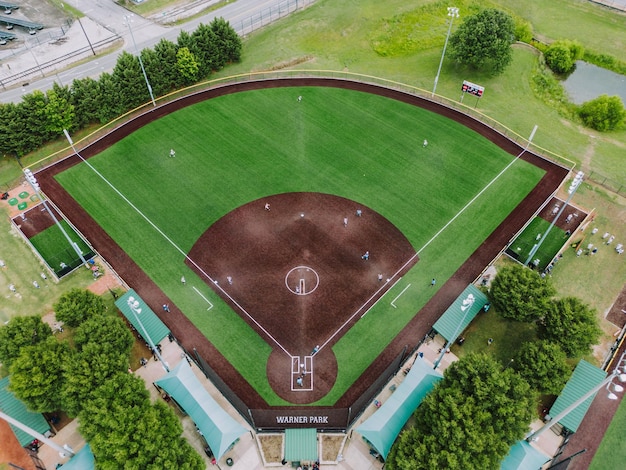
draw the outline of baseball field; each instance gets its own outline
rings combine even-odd
[[[521,149],[473,123],[462,124],[418,105],[416,97],[345,85],[310,86],[305,79],[287,83],[262,83],[247,87],[216,91],[144,117],[81,152],[87,163],[74,157],[42,172],[38,178],[49,196],[134,289],[152,306],[188,350],[196,349],[251,406],[338,406],[367,386],[367,374],[374,374],[405,345],[415,344],[436,318],[512,237],[567,174],[528,154],[515,158]],[[304,383],[297,384],[298,363],[306,360]],[[170,303],[171,313],[161,312],[161,304]]]

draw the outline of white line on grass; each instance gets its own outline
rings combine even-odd
[[[283,346],[238,303],[218,284],[193,260],[171,239],[136,206],[110,182],[76,150],[75,151],[76,155],[95,173],[116,193],[148,223],[183,256],[187,260],[212,283],[263,332],[282,350],[288,355],[291,355]]]
[[[209,308],[206,309],[209,310],[212,308],[213,308],[213,304],[194,286],[193,285],[192,289],[209,304]]]
[[[392,307],[397,308],[395,304],[395,301],[411,286],[410,282],[400,293],[399,295],[394,298],[390,304]]]

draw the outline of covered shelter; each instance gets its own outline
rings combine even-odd
[[[42,414],[29,411],[24,403],[16,397],[8,390],[9,382],[9,376],[0,380],[0,410],[15,420],[44,435],[50,431],[50,426]],[[29,444],[33,441],[34,437],[22,430],[12,425],[11,426],[12,430],[21,446],[25,446]]]
[[[432,327],[449,342],[454,342],[460,333],[463,332],[475,317],[484,307],[488,302],[486,295],[471,283],[460,295],[436,322]]]
[[[502,462],[500,468],[502,470],[540,470],[550,459],[550,458],[535,448],[525,440],[521,440],[513,445],[509,453]]]
[[[117,307],[135,329],[139,332],[146,342],[150,343],[150,339],[155,346],[171,333],[167,327],[133,289],[131,289],[114,302]],[[150,338],[145,338],[144,329]]]
[[[289,428],[285,430],[285,460],[294,462],[295,461],[318,461],[317,430],[308,428]]]
[[[187,361],[182,360],[179,365],[162,378],[154,383],[162,389],[188,414],[204,437],[215,457],[219,460],[224,454],[247,430],[220,407],[218,403],[214,400],[195,375]]]
[[[405,378],[385,403],[369,418],[356,429],[374,449],[386,459],[394,441],[409,418],[425,397],[433,388],[438,381],[443,377],[441,373],[433,369],[429,363],[418,357]]]
[[[597,367],[584,360],[580,360],[572,375],[550,409],[549,415],[553,417],[566,410],[567,408],[593,389],[602,383],[607,376],[607,372]],[[595,397],[595,393],[589,398],[565,415],[559,422],[562,426],[572,432],[576,432],[592,402]]]

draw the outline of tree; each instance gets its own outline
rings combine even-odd
[[[387,460],[387,469],[423,469],[444,468],[448,470],[464,470],[498,468],[500,462],[509,452],[511,445],[523,437],[532,419],[534,404],[529,385],[512,369],[504,369],[494,358],[481,354],[471,354],[450,365],[444,377],[426,397],[415,413],[415,427],[400,434]]]
[[[558,344],[552,343],[548,341],[525,342],[517,353],[513,361],[513,368],[527,381],[529,385],[540,393],[547,394],[558,395],[571,374],[571,369],[567,363],[567,357],[565,353]]]
[[[161,94],[164,94],[181,86],[182,85],[177,66],[177,45],[169,40],[162,39],[154,46],[154,51],[158,62],[154,65],[161,69],[160,78],[162,90]],[[148,67],[148,62],[143,63]]]
[[[46,340],[32,346],[23,347],[21,354],[12,362],[10,369],[10,390],[33,411],[41,413],[54,411],[62,408],[61,393],[63,386],[63,364],[68,359],[70,352],[68,344],[63,341],[58,341],[54,336],[49,336]]]
[[[548,66],[556,73],[562,74],[570,72],[575,67],[575,62],[583,57],[584,53],[584,48],[578,43],[574,41],[564,40],[553,42],[553,44],[545,51],[545,59]]]
[[[149,101],[150,97],[139,61],[137,57],[125,51],[123,51],[118,57],[116,64],[113,71],[112,77],[119,91],[117,98],[123,112],[133,109]]]
[[[6,324],[0,328],[0,362],[5,366],[10,368],[12,362],[19,356],[22,349],[27,346],[32,346],[44,341],[53,334],[49,325],[43,322],[39,316],[24,316],[22,317],[14,317]]]
[[[226,63],[239,62],[241,58],[242,48],[242,43],[241,38],[230,24],[225,18],[220,17],[215,19],[210,23],[210,27],[215,34],[217,48],[219,58],[217,61],[217,69],[222,68]]]
[[[100,315],[106,313],[106,305],[101,297],[85,289],[74,288],[61,296],[57,302],[53,305],[57,320],[62,322],[71,327],[76,327],[86,320],[96,315]]]
[[[75,114],[73,105],[68,102],[68,101],[53,89],[46,92],[47,103],[44,112],[46,119],[46,131],[53,135],[62,135],[64,129],[72,130],[75,119]]]
[[[80,431],[90,443],[97,461],[104,468],[130,468],[153,469],[171,468],[182,469],[203,469],[204,465],[201,458],[181,436],[182,430],[181,424],[169,407],[161,402],[151,403],[143,382],[132,374],[120,373],[112,377],[104,384],[93,392],[92,398],[85,406],[80,416]]]
[[[512,60],[511,46],[515,38],[515,23],[511,16],[501,11],[494,9],[486,9],[476,14],[468,17],[450,37],[451,57],[460,63],[477,69],[488,70],[495,74],[502,73]]]
[[[192,43],[190,50],[195,57],[198,65],[198,69],[197,76],[199,80],[207,77],[215,70],[221,68],[220,62],[223,64],[217,44],[217,38],[210,26],[200,23],[191,35]]]
[[[118,97],[119,97],[120,91],[119,82],[113,78],[111,74],[105,72],[100,75],[98,82],[98,94],[100,98],[100,104],[97,115],[101,123],[107,123],[129,109],[124,107]]]
[[[199,68],[198,63],[193,53],[191,53],[187,47],[180,47],[177,52],[177,68],[181,81],[185,85],[191,85],[197,81]]]
[[[111,315],[95,315],[85,321],[78,327],[74,333],[74,343],[78,351],[82,351],[83,347],[93,342],[98,342],[100,350],[107,354],[119,354],[128,357],[134,340],[133,336],[126,325],[121,318]]]
[[[598,325],[597,315],[596,311],[576,297],[568,297],[555,300],[545,314],[539,325],[539,337],[558,344],[568,357],[578,357],[591,352],[591,346],[597,343],[602,331]]]
[[[98,121],[98,116],[101,103],[101,98],[99,92],[99,86],[97,81],[88,77],[81,79],[76,79],[72,82],[71,93],[71,103],[74,107],[76,116],[76,124],[79,129]]]
[[[517,264],[503,267],[499,270],[492,283],[489,293],[489,297],[492,304],[503,317],[521,321],[534,321],[543,315],[548,307],[550,299],[556,292],[550,283],[549,278],[543,278],[536,272]]]
[[[602,132],[611,131],[622,127],[626,118],[626,111],[620,97],[616,96],[601,95],[599,97],[584,103],[579,109],[579,115],[585,125],[586,126]]]

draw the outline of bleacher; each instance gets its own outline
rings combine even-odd
[[[30,34],[35,34],[37,30],[40,30],[44,28],[44,24],[36,23],[30,21],[4,16],[0,16],[0,24],[6,24],[7,29],[11,29],[15,26],[19,26],[28,29]]]
[[[12,11],[15,10],[19,9],[19,6],[14,4],[9,3],[0,1],[0,8],[4,9],[5,14],[11,14]]]

